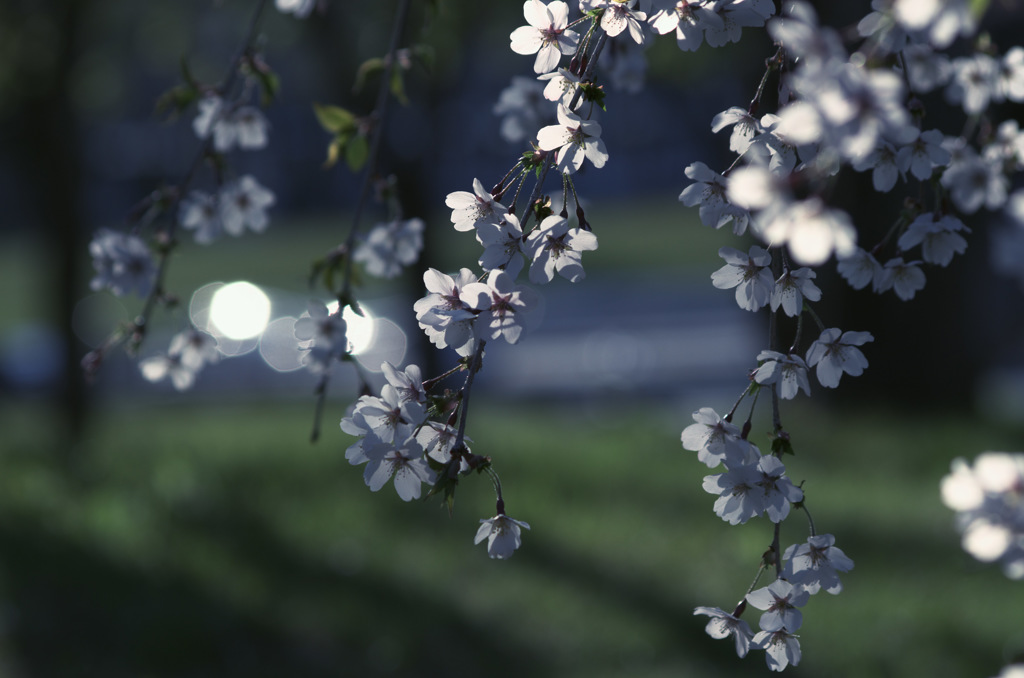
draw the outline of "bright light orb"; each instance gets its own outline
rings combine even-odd
[[[375,319],[366,305],[361,305],[362,316],[358,315],[350,306],[346,306],[342,313],[342,317],[346,324],[346,337],[348,341],[348,352],[353,355],[358,355],[363,352],[373,344],[377,333]],[[332,314],[337,312],[339,302],[333,301],[327,305],[328,312]]]
[[[256,337],[267,327],[271,312],[271,303],[269,297],[258,287],[248,282],[240,281],[224,285],[212,295],[209,313],[210,323],[222,334],[229,339],[240,340]]]

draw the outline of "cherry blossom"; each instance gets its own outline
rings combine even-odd
[[[958,513],[957,523],[962,535],[962,546],[970,555],[983,562],[1001,562],[1005,574],[1012,579],[1024,579],[1024,485],[1024,453],[984,452],[976,458],[972,467],[963,459],[953,460],[950,474],[942,480],[941,491],[943,502]]]
[[[986,110],[992,101],[1001,101],[1003,97],[999,89],[998,77],[999,73],[998,64],[991,56],[979,52],[969,56],[957,58],[952,63],[952,79],[945,91],[947,102],[962,105],[964,111],[969,115],[976,115]]]
[[[451,220],[456,231],[471,231],[483,224],[497,224],[508,214],[508,209],[493,197],[491,193],[485,189],[480,180],[475,178],[473,182],[473,192],[463,191],[458,191],[448,194],[445,201],[446,205],[452,209]]]
[[[730,468],[725,472],[720,474],[705,476],[702,486],[705,491],[718,496],[714,504],[714,513],[732,525],[745,523],[750,519],[761,515],[764,509],[763,498],[764,492],[757,486],[762,477],[756,462]]]
[[[522,76],[514,76],[510,85],[500,92],[498,101],[493,108],[493,113],[502,117],[500,132],[503,139],[512,145],[535,139],[535,134],[539,126],[551,118],[548,111],[550,105],[544,97],[545,85],[535,79]]]
[[[524,250],[524,239],[519,220],[514,214],[507,213],[499,224],[480,224],[477,228],[477,240],[485,248],[478,262],[485,271],[504,269],[513,279],[517,277],[524,265],[524,256],[528,256]]]
[[[603,167],[609,157],[603,141],[600,137],[602,131],[600,124],[592,120],[582,120],[579,115],[571,111],[563,104],[559,104],[557,112],[558,124],[541,128],[537,134],[538,147],[544,151],[557,151],[556,164],[558,171],[568,174],[579,170],[585,158],[590,160],[597,169]]]
[[[814,594],[823,589],[833,595],[840,593],[843,587],[837,572],[849,572],[854,566],[853,561],[840,549],[834,546],[835,538],[830,534],[810,536],[806,543],[790,545],[782,555],[786,563],[782,576],[794,584],[802,586],[807,593]]]
[[[942,175],[940,183],[950,191],[950,197],[957,209],[964,213],[972,214],[983,206],[991,210],[999,209],[1007,200],[1009,189],[1009,182],[1003,172],[1001,157],[981,156],[960,137],[946,139],[944,146],[951,154],[951,163]]]
[[[775,282],[770,301],[771,309],[776,312],[781,305],[786,315],[792,317],[798,316],[802,311],[804,299],[811,301],[818,301],[821,297],[821,291],[812,281],[816,276],[813,270],[806,267],[794,270],[785,270],[780,278]]]
[[[570,228],[566,219],[556,215],[552,215],[545,218],[536,229],[531,232],[526,242],[526,250],[532,254],[533,262],[530,268],[530,281],[539,284],[550,282],[556,273],[572,282],[577,282],[585,278],[585,272],[582,265],[582,252],[597,250],[597,239],[592,232],[579,228]]]
[[[754,380],[760,385],[778,385],[779,398],[790,399],[795,397],[799,390],[803,390],[809,397],[810,390],[806,372],[808,367],[803,358],[794,354],[785,355],[775,351],[767,350],[758,353],[757,361],[764,361],[757,369],[754,374]]]
[[[476,283],[477,277],[469,268],[462,268],[455,278],[430,268],[422,275],[428,294],[413,304],[419,326],[423,329],[432,343],[439,348],[452,347],[461,355],[467,355],[473,351],[474,337],[472,329],[476,319],[476,313],[463,299],[463,290],[472,283]]]
[[[909,31],[924,33],[933,46],[940,48],[946,47],[959,35],[967,36],[975,31],[976,23],[970,7],[970,0],[895,0],[893,7],[896,20]]]
[[[206,363],[218,361],[219,357],[216,347],[216,339],[204,332],[194,329],[188,329],[172,337],[168,352],[154,355],[140,361],[139,367],[143,376],[147,381],[156,382],[169,378],[177,391],[189,390],[194,383],[197,374]]]
[[[124,296],[133,290],[142,298],[150,293],[154,280],[156,269],[150,249],[142,239],[135,235],[125,234],[107,229],[99,229],[88,246],[96,274],[90,282],[90,288],[95,291],[108,288],[116,296]]]
[[[733,127],[729,146],[730,150],[740,155],[744,154],[749,148],[755,136],[763,132],[759,121],[744,109],[739,107],[732,107],[714,116],[712,123],[712,131],[716,133],[729,126]]]
[[[788,665],[797,666],[801,658],[801,649],[797,637],[783,626],[772,626],[766,627],[762,624],[762,630],[755,635],[751,642],[751,648],[766,650],[766,661],[769,669],[773,671],[783,671]]]
[[[856,240],[856,232],[847,214],[840,210],[827,207],[817,196],[795,203],[775,216],[766,224],[757,226],[761,237],[773,245],[788,244],[791,255],[798,263],[809,266],[816,266],[825,262],[834,252],[839,259],[853,253]]]
[[[844,372],[853,376],[860,376],[869,363],[857,347],[874,340],[873,336],[867,332],[842,332],[837,328],[830,328],[823,331],[818,339],[811,344],[806,355],[806,362],[809,367],[817,366],[815,373],[821,386],[832,388],[837,387]]]
[[[219,96],[212,95],[203,98],[197,103],[198,114],[193,123],[193,130],[199,139],[207,139],[212,135],[214,149],[223,154],[233,149],[236,145],[242,150],[257,150],[266,146],[269,123],[260,111],[250,106],[244,106],[233,108]]]
[[[537,54],[533,69],[538,74],[547,73],[555,69],[562,55],[574,54],[579,40],[578,34],[568,28],[568,5],[560,0],[555,0],[545,5],[539,0],[527,0],[523,6],[523,13],[529,25],[518,28],[510,34],[511,50],[522,55]]]
[[[750,311],[756,311],[769,303],[775,284],[770,268],[771,256],[767,251],[758,246],[752,246],[747,255],[731,247],[721,247],[718,254],[726,261],[726,265],[714,272],[711,277],[713,285],[719,289],[729,289],[736,288],[735,297],[740,308]]]
[[[410,437],[405,442],[381,455],[370,458],[364,471],[364,480],[371,491],[376,492],[393,477],[395,490],[403,501],[409,501],[420,498],[422,483],[432,485],[436,476],[423,458],[423,449],[415,437]]]
[[[858,247],[848,255],[838,260],[837,267],[838,271],[851,287],[859,290],[878,280],[880,275],[884,275],[882,266],[872,254]]]
[[[802,624],[802,613],[798,608],[803,607],[809,599],[810,593],[802,586],[794,584],[784,579],[777,579],[769,585],[746,594],[746,601],[756,608],[764,611],[760,618],[759,625],[762,629],[777,629],[785,627],[788,631],[796,631]]]
[[[390,222],[375,225],[354,250],[353,260],[363,264],[367,273],[371,276],[388,279],[398,277],[405,267],[412,265],[417,261],[423,246],[423,232],[426,224],[418,217],[406,220],[397,219]]]
[[[883,140],[880,146],[863,158],[852,163],[853,168],[858,171],[872,170],[872,179],[874,190],[881,192],[888,192],[894,187],[901,173],[897,150],[890,143]],[[929,164],[929,175],[931,170]]]
[[[718,33],[724,31],[724,21],[713,9],[714,5],[705,6],[686,0],[678,0],[672,7],[659,9],[647,19],[657,33],[662,35],[675,31],[678,47],[684,51],[696,51],[704,41],[704,33],[707,28]]]
[[[723,639],[731,635],[734,637],[737,655],[741,658],[745,657],[749,651],[751,639],[754,635],[747,622],[716,607],[698,606],[694,611],[694,615],[707,614],[710,618],[705,628],[706,633],[714,639]]]
[[[427,401],[427,396],[423,386],[421,369],[415,364],[408,365],[402,372],[389,362],[385,361],[381,366],[381,370],[390,385],[394,387],[400,401],[413,421],[417,421],[425,415],[425,408]]]
[[[528,523],[510,518],[503,513],[499,513],[495,517],[487,519],[481,519],[481,524],[475,536],[474,543],[478,544],[486,539],[489,558],[497,559],[507,559],[521,546],[521,529],[531,529]]]
[[[252,175],[246,175],[228,183],[221,189],[218,204],[220,211],[220,218],[224,231],[233,236],[241,235],[247,225],[253,231],[259,233],[265,230],[269,222],[266,212],[275,202],[274,193],[263,186]]]
[[[689,208],[700,204],[699,213],[702,224],[718,229],[730,221],[735,220],[733,230],[736,235],[742,235],[746,230],[749,218],[747,211],[741,207],[731,204],[726,197],[728,182],[723,176],[711,170],[703,162],[694,162],[686,168],[685,175],[695,182],[683,190],[678,199]]]
[[[775,9],[773,0],[717,0],[714,4],[715,11],[722,19],[721,25],[709,24],[705,26],[705,40],[710,47],[719,47],[731,42],[739,42],[743,27],[762,27],[768,18],[774,14]]]
[[[712,469],[725,461],[727,468],[751,463],[757,461],[757,452],[750,443],[742,439],[740,429],[730,422],[723,420],[711,407],[704,407],[693,413],[694,423],[682,430],[681,441],[684,449],[698,452],[698,459]]]
[[[210,244],[220,237],[223,230],[222,213],[219,207],[218,195],[196,190],[191,192],[181,202],[179,209],[179,222],[183,228],[195,231],[194,238],[197,243],[204,244]]]
[[[935,168],[947,166],[951,160],[951,153],[943,147],[944,137],[940,131],[932,129],[920,133],[914,141],[900,149],[897,154],[896,162],[900,170],[904,172],[908,171],[919,180],[925,181],[930,178]]]
[[[916,218],[898,240],[898,246],[905,251],[917,245],[921,245],[922,257],[924,261],[946,267],[952,260],[954,254],[964,254],[968,243],[958,232],[971,232],[956,216],[927,213]]]
[[[346,323],[340,310],[331,313],[323,302],[316,300],[309,300],[306,313],[295,321],[293,328],[294,336],[301,342],[306,343],[303,361],[309,370],[315,373],[321,373],[328,369],[332,361],[341,357],[348,349],[348,341],[346,337]]]
[[[789,478],[785,476],[785,468],[783,464],[777,457],[768,455],[760,458],[758,462],[758,471],[760,476],[756,484],[762,491],[761,499],[764,512],[772,522],[779,523],[789,515],[791,503],[801,501],[804,497],[801,489],[795,486]]]
[[[925,286],[926,278],[917,261],[905,262],[900,256],[887,261],[880,276],[876,278],[874,288],[876,292],[882,292],[892,289],[901,300],[907,301],[913,298],[917,292]]]
[[[481,338],[494,339],[503,339],[511,344],[517,343],[525,326],[526,314],[536,303],[534,294],[525,287],[516,285],[510,275],[503,270],[491,271],[486,283],[477,282],[466,285],[462,294],[468,306],[480,312],[475,326],[481,334]]]
[[[284,13],[291,13],[300,18],[307,18],[317,4],[318,0],[275,0],[275,5],[278,10]]]
[[[580,9],[584,12],[596,10],[603,10],[601,15],[600,26],[610,37],[615,37],[627,30],[635,43],[643,44],[646,38],[642,24],[648,19],[646,13],[632,9],[636,4],[636,0],[580,0]]]
[[[538,76],[538,80],[548,83],[544,86],[543,94],[544,98],[550,101],[557,102],[569,107],[581,82],[580,78],[565,68],[560,68],[556,71]]]

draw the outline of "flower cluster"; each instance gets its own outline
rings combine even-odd
[[[188,390],[193,384],[198,373],[206,364],[217,362],[220,356],[217,346],[217,338],[194,327],[174,335],[166,353],[160,353],[144,359],[138,363],[143,377],[150,382],[159,382],[168,377],[176,390]]]
[[[225,184],[215,194],[195,189],[182,201],[179,216],[180,226],[193,231],[196,243],[207,244],[214,242],[224,233],[237,237],[245,232],[246,227],[257,233],[263,232],[268,226],[269,220],[266,212],[275,202],[275,195],[250,175],[245,175]]]
[[[943,478],[941,485],[942,499],[947,506],[957,512],[957,525],[962,534],[962,546],[971,555],[984,562],[1000,562],[1007,576],[1013,579],[1024,579],[1024,453],[987,452],[978,456],[972,465],[961,459],[954,460],[950,474]]]
[[[150,248],[140,237],[106,229],[99,229],[88,246],[96,273],[90,284],[91,289],[95,290],[107,289],[117,296],[123,296],[134,290],[141,297],[148,296],[152,288],[156,269]]]
[[[731,614],[717,607],[700,606],[694,609],[694,615],[706,615],[710,617],[705,631],[713,638],[720,639],[733,636],[738,657],[745,657],[750,649],[765,650],[767,667],[774,671],[782,671],[788,666],[798,665],[802,655],[798,637],[794,634],[803,624],[802,608],[812,595],[824,590],[832,594],[841,593],[842,585],[837,573],[850,571],[854,566],[853,561],[834,545],[834,535],[811,535],[806,542],[789,546],[781,557],[786,561],[780,576],[767,586],[750,591]],[[749,605],[763,611],[759,619],[759,630],[755,635],[747,622],[739,618]]]

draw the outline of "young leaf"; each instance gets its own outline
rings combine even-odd
[[[336,134],[340,134],[344,132],[351,132],[356,126],[355,116],[349,111],[341,107],[324,105],[313,103],[314,111],[321,126],[327,131]]]

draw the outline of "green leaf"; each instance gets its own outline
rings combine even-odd
[[[970,7],[970,11],[976,20],[980,20],[986,12],[990,3],[990,0],[971,0]]]
[[[790,439],[787,437],[780,436],[773,439],[771,445],[771,449],[773,454],[780,457],[787,454],[791,455],[795,455]]]
[[[369,59],[359,66],[357,71],[356,78],[353,88],[353,92],[359,92],[365,84],[367,78],[372,74],[382,71],[385,64],[383,58],[377,57]]]
[[[328,144],[327,157],[323,165],[325,169],[332,167],[336,164],[341,155],[345,150],[352,134],[349,132],[339,134]]]
[[[358,172],[366,162],[369,154],[369,145],[366,137],[360,134],[352,137],[346,148],[346,161],[350,169],[354,172]]]
[[[436,52],[432,46],[424,44],[416,44],[411,47],[411,52],[413,59],[423,66],[426,71],[432,72],[436,61]]]
[[[349,111],[340,107],[314,103],[313,108],[319,122],[326,131],[336,134],[347,132],[351,133],[356,128],[356,117]]]
[[[410,103],[404,91],[404,76],[401,68],[396,67],[392,70],[391,83],[391,92],[404,107]]]
[[[267,107],[272,103],[280,88],[280,81],[277,75],[269,70],[259,70],[255,72],[260,85],[261,91],[260,97],[262,106]]]

